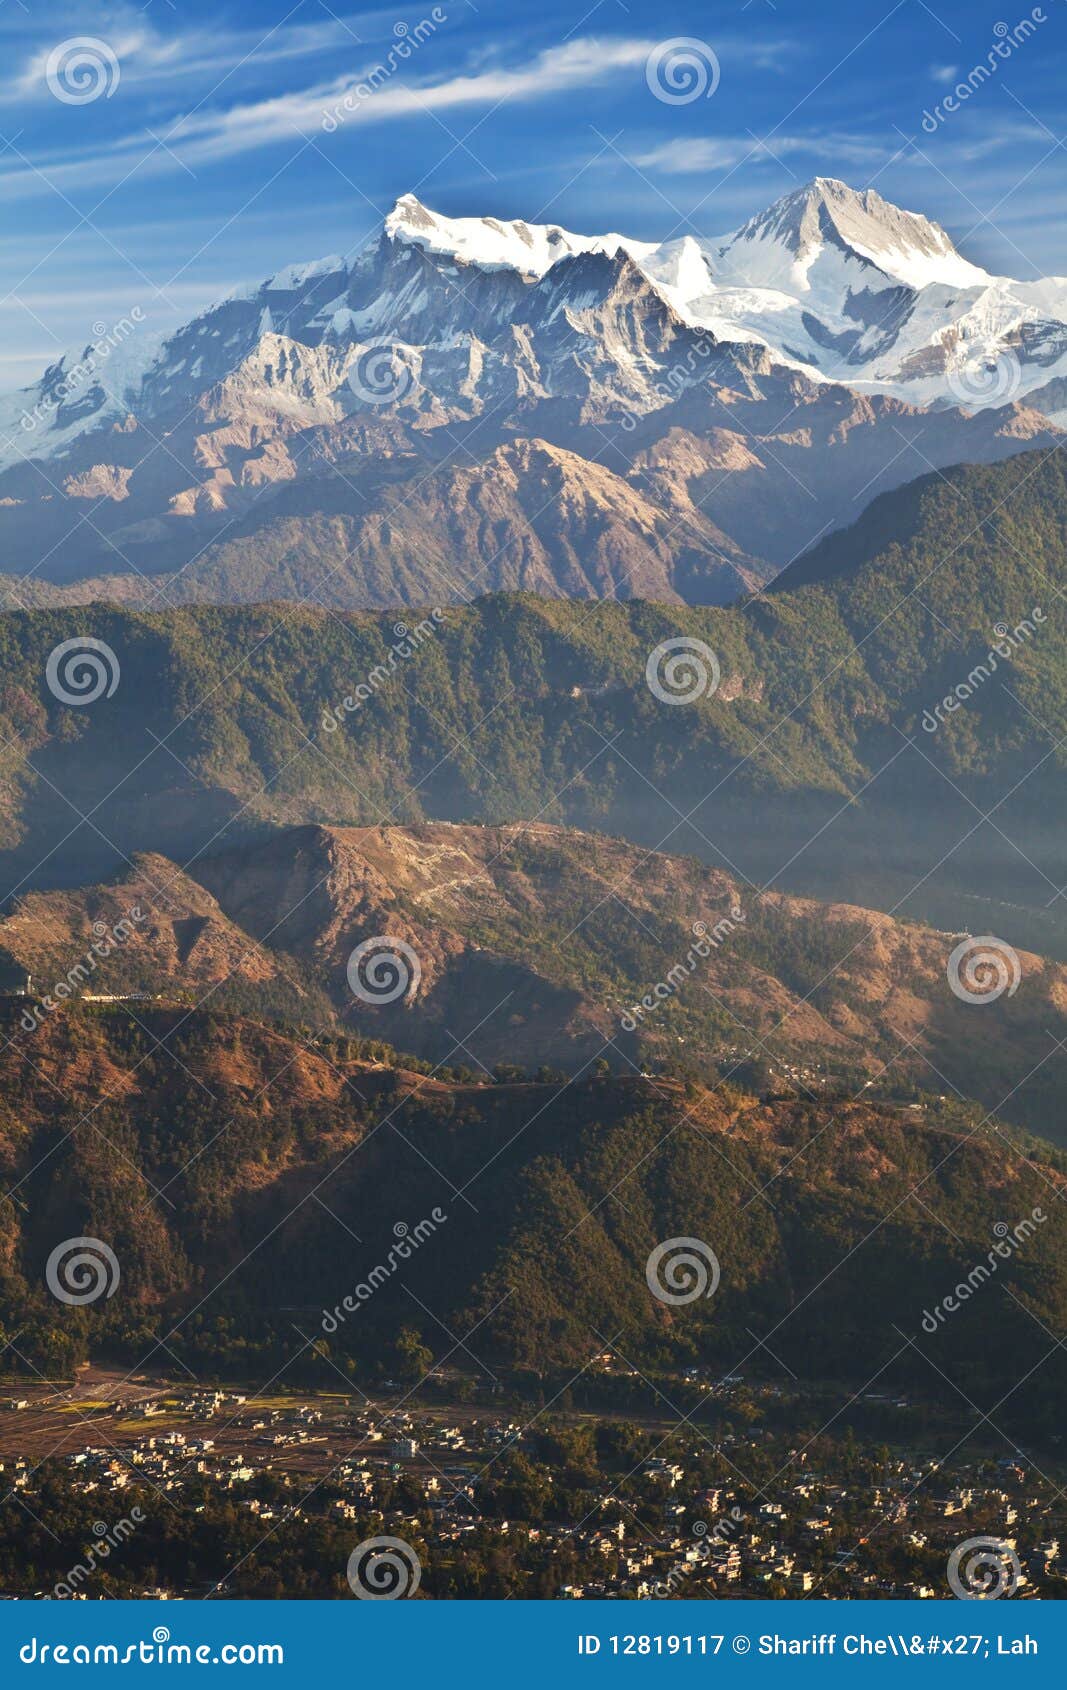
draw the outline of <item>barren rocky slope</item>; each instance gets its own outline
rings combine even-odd
[[[428,1058],[484,1073],[502,1064],[576,1074],[600,1059],[622,1074],[647,1068],[735,1077],[817,1098],[828,1089],[886,1088],[968,1095],[1055,1139],[1063,1132],[1053,1102],[1067,1070],[1054,1042],[1067,1030],[1067,968],[1025,951],[1002,949],[1011,978],[998,994],[995,966],[961,978],[974,989],[961,996],[950,985],[950,958],[968,935],[945,933],[843,903],[825,904],[753,888],[696,860],[646,852],[621,840],[540,824],[488,827],[425,824],[371,829],[306,826],[193,863],[185,875],[161,857],[144,857],[112,886],[29,894],[0,920],[0,949],[33,973],[40,994],[73,977],[73,993],[135,991],[329,1029],[342,1026]],[[109,934],[130,909],[136,913],[129,934],[98,959],[93,934]],[[353,972],[352,952],[369,943],[368,964]],[[388,977],[374,978],[373,957],[383,956]]]

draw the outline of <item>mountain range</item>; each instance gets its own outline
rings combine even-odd
[[[449,602],[494,590],[719,605],[756,590],[828,532],[851,522],[874,496],[935,468],[989,461],[1060,440],[1067,351],[1067,281],[1021,283],[990,276],[962,256],[934,222],[822,177],[725,237],[648,243],[486,218],[444,219],[406,195],[360,255],[290,266],[208,310],[158,343],[127,319],[0,405],[0,587],[9,608],[103,599],[155,608],[190,601],[310,600],[335,609]]]
[[[50,652],[84,634],[84,610],[15,612],[0,619],[0,871],[10,894],[0,911],[0,948],[44,989],[135,906],[146,918],[100,972],[99,990],[174,995],[286,1024],[386,1041],[426,1061],[578,1072],[603,1051],[616,1067],[747,1076],[813,1093],[890,1076],[897,1088],[960,1092],[1053,1139],[1061,1135],[1052,1100],[1063,1079],[1057,1044],[1067,1006],[1067,923],[1060,911],[1063,740],[1067,737],[1067,634],[1062,607],[1067,480],[1062,454],[1052,451],[930,476],[879,498],[850,530],[827,538],[762,596],[721,610],[494,595],[432,620],[277,605],[142,612],[95,605],[88,620],[116,664],[115,690],[83,708],[58,699],[47,680]],[[1014,949],[1021,985],[994,1005],[959,1003],[947,983],[948,957],[969,933],[992,934]],[[418,989],[384,1005],[355,998],[347,970],[355,946],[382,933],[404,941],[419,959]],[[651,689],[648,662],[680,639],[719,680],[682,707]],[[690,967],[695,923],[718,939]]]
[[[1067,1308],[1061,1230],[1043,1222],[989,1296],[938,1333],[935,1371],[906,1338],[1014,1222],[1061,1211],[1067,949],[1062,859],[1067,698],[1067,482],[1056,410],[1056,328],[1034,328],[1037,296],[975,273],[933,224],[823,181],[729,237],[676,252],[479,220],[445,221],[406,199],[362,258],[291,269],[205,313],[148,358],[129,345],[81,388],[64,364],[28,397],[33,451],[4,471],[0,519],[10,590],[0,628],[0,1133],[0,1333],[49,1378],[101,1353],[140,1364],[159,1347],[198,1374],[279,1375],[306,1319],[313,1377],[380,1380],[443,1321],[537,1398],[557,1368],[573,1377],[614,1331],[643,1371],[734,1365],[763,1331],[790,1372],[866,1389],[883,1368],[926,1391],[1003,1393],[1040,1364]],[[121,1263],[123,1297],[57,1308],[44,1272],[58,1239],[105,1239]],[[721,1295],[672,1308],[653,1294],[646,1263],[660,1240],[705,1239],[722,1266]],[[361,1319],[329,1332],[322,1319],[413,1224],[440,1209],[447,1219]],[[994,325],[980,355],[1019,391],[947,403],[974,350],[977,312]],[[1059,1357],[1039,1393],[1020,1393],[1014,1425],[1057,1437]],[[1007,989],[956,990],[952,959],[972,947],[999,952]],[[356,988],[366,946],[408,960],[408,980],[381,1000]],[[59,656],[81,650],[100,670],[91,699],[66,691]],[[873,296],[898,312],[874,332]]]
[[[1062,897],[1063,745],[1067,730],[1067,639],[1063,610],[1067,480],[1059,451],[944,472],[884,495],[848,532],[827,537],[774,591],[723,609],[494,595],[434,618],[284,605],[188,607],[150,614],[106,605],[8,614],[0,619],[0,871],[10,892],[107,879],[136,853],[157,852],[182,866],[292,825],[539,820],[612,833],[667,851],[693,853],[740,881],[925,920],[944,930],[992,931],[1033,952],[1067,958],[1067,924]],[[115,690],[83,709],[59,700],[46,681],[50,652],[87,633],[109,646],[120,673]],[[676,639],[700,642],[717,660],[720,682],[681,708],[654,695],[646,677],[652,654]],[[1012,632],[1007,658],[991,653],[1000,629]]]

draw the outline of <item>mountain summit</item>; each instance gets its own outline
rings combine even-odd
[[[936,283],[954,287],[988,286],[993,278],[960,255],[943,227],[919,214],[897,208],[872,189],[857,191],[838,179],[818,177],[749,220],[718,249],[724,264],[748,282],[754,281],[761,251],[777,249],[804,272],[829,249],[875,267],[896,283],[918,290]]]
[[[882,392],[923,405],[962,404],[975,411],[1023,397],[1063,423],[1062,378],[1067,377],[1067,284],[1059,279],[1029,284],[994,276],[959,253],[942,225],[916,212],[900,209],[871,188],[859,190],[836,178],[817,177],[722,237],[685,237],[657,245],[616,234],[578,235],[557,226],[500,221],[492,217],[448,219],[430,211],[411,195],[401,198],[384,224],[387,237],[465,264],[539,280],[561,259],[591,252],[629,257],[683,320],[734,343],[759,343],[781,360],[816,378],[839,381],[865,392]]]

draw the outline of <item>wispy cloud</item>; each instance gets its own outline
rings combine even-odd
[[[732,171],[743,165],[772,165],[793,157],[827,164],[833,174],[848,166],[860,169],[882,166],[891,160],[900,166],[926,162],[921,151],[911,148],[899,129],[885,135],[823,130],[818,133],[773,133],[765,142],[753,134],[673,139],[631,154],[634,166],[665,175],[703,175],[720,171]],[[979,132],[957,136],[938,150],[942,164],[974,163],[1010,146],[1047,144],[1047,136],[1037,124],[1009,119],[983,125]]]
[[[464,107],[492,107],[505,102],[530,101],[603,83],[639,65],[643,65],[653,44],[648,40],[579,38],[562,46],[546,49],[524,63],[488,66],[472,72],[391,81],[359,100],[344,121],[364,125]],[[324,116],[349,94],[356,92],[374,67],[373,62],[352,73],[308,89],[234,107],[224,112],[205,112],[190,120],[176,123],[167,140],[192,161],[223,156],[263,145],[281,134],[320,132]]]
[[[142,11],[120,5],[92,30],[108,45],[119,62],[125,89],[157,89],[170,82],[208,80],[212,86],[243,71],[260,73],[282,63],[315,57],[365,52],[376,38],[389,34],[396,13],[379,9],[343,16],[331,13],[311,22],[288,21],[254,28],[192,27],[168,34],[158,30]],[[7,104],[50,97],[46,77],[48,57],[67,27],[78,34],[86,33],[84,18],[67,17],[62,25],[50,15],[47,30],[38,29],[13,77],[0,83],[0,102]]]
[[[669,175],[701,174],[723,170],[731,170],[744,163],[773,163],[789,156],[832,157],[844,163],[862,165],[880,163],[890,150],[886,144],[863,136],[846,134],[792,135],[778,132],[766,142],[751,134],[670,140],[635,155],[633,162],[641,168]]]
[[[17,194],[42,190],[50,183],[65,191],[77,184],[106,182],[127,170],[156,174],[210,162],[272,145],[313,137],[326,144],[322,120],[369,76],[377,60],[370,59],[352,71],[295,91],[220,108],[197,110],[155,130],[165,147],[146,139],[144,131],[118,137],[91,154],[81,150],[77,157],[47,155],[12,165],[0,175],[0,193]],[[526,61],[481,66],[475,70],[390,80],[345,112],[345,125],[364,126],[466,107],[490,109],[505,103],[516,104],[604,84],[643,65],[653,44],[650,40],[617,37],[601,40],[586,37],[538,53]]]

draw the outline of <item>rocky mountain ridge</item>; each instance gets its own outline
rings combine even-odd
[[[106,598],[147,605],[309,597],[340,608],[448,601],[488,589],[721,604],[753,590],[879,493],[936,467],[995,460],[1058,439],[1067,292],[1059,283],[1005,284],[966,263],[935,224],[823,179],[721,240],[646,244],[484,219],[444,220],[407,196],[357,259],[290,267],[205,312],[154,347],[132,325],[117,346],[93,344],[0,405],[0,551],[7,607]]]

